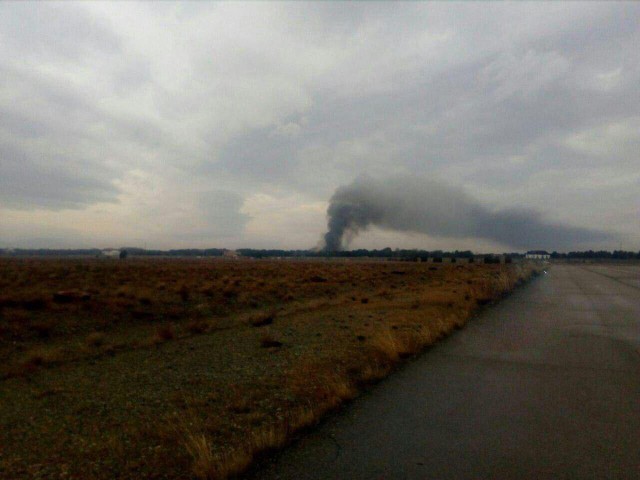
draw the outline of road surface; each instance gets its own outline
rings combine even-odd
[[[640,267],[553,265],[548,273],[485,312],[478,319],[381,383],[283,453],[257,467],[247,478],[261,479],[445,479],[640,478]]]

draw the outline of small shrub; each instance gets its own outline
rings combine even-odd
[[[390,330],[386,332],[380,332],[373,337],[369,343],[372,351],[372,356],[379,364],[395,364],[399,359],[399,353],[401,348],[396,338]]]
[[[61,351],[58,349],[43,349],[37,348],[28,352],[25,359],[22,363],[23,373],[27,373],[32,371],[38,367],[43,366],[52,365],[60,362],[63,356]]]
[[[255,454],[264,453],[275,450],[284,446],[287,440],[287,430],[286,426],[274,425],[269,425],[258,430],[253,433],[251,441],[251,446]]]
[[[139,302],[141,305],[148,306],[152,305],[152,300],[148,297],[141,297],[140,299],[139,297]]]
[[[270,334],[267,334],[263,335],[260,341],[260,346],[263,348],[276,348],[280,347],[284,344],[283,343],[275,338],[271,335]]]
[[[54,329],[54,325],[50,322],[42,321],[38,321],[40,322],[35,322],[31,324],[30,328],[38,337],[43,338],[49,338],[52,334]]]
[[[12,298],[1,297],[0,300],[0,309],[5,308],[11,308],[16,307],[20,304],[16,300],[10,299]]]
[[[202,292],[206,297],[210,298],[214,297],[216,291],[214,287],[210,287],[203,289]]]
[[[195,334],[199,334],[205,332],[207,328],[207,324],[205,321],[199,320],[191,320],[187,325],[187,329],[190,333]]]
[[[358,382],[362,384],[369,384],[374,383],[380,380],[388,375],[390,370],[389,366],[385,364],[374,363],[365,365],[358,373],[357,378]]]
[[[150,312],[142,310],[135,309],[131,311],[131,315],[133,319],[140,320],[149,320],[153,319],[154,315],[152,312]]]
[[[189,288],[185,285],[183,284],[178,291],[178,293],[181,299],[185,303],[189,301],[190,297],[190,292]]]
[[[57,303],[70,303],[80,301],[87,301],[91,299],[91,295],[87,292],[80,291],[76,290],[65,290],[63,291],[59,291],[53,294],[53,301]]]
[[[224,290],[223,291],[223,297],[228,300],[231,300],[237,297],[238,293],[231,287],[229,287]]]
[[[48,305],[48,301],[42,298],[34,298],[26,300],[21,302],[22,306],[25,310],[33,311],[45,309]]]
[[[48,388],[37,392],[32,396],[36,399],[41,399],[57,395],[64,392],[64,391],[65,390],[60,387],[54,386],[55,387]]]
[[[102,346],[105,342],[105,338],[106,340],[105,334],[101,332],[93,332],[86,337],[85,342],[86,345],[92,347],[97,347]]]
[[[157,340],[162,341],[168,341],[174,339],[176,336],[175,329],[173,324],[167,324],[160,326],[156,329],[155,336]]]
[[[216,462],[209,441],[205,435],[200,433],[201,434],[187,434],[185,440],[185,447],[192,459],[192,470],[196,478],[203,480],[210,479],[214,473]]]
[[[272,324],[275,318],[275,312],[271,312],[269,313],[265,313],[257,316],[252,319],[249,323],[254,327],[260,327],[270,325]]]
[[[233,413],[240,414],[245,414],[251,411],[252,404],[250,400],[245,396],[239,394],[232,400],[231,400],[228,406],[228,410]]]

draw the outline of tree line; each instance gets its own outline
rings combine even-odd
[[[550,254],[551,258],[558,259],[612,259],[623,260],[640,259],[640,251],[636,252],[631,251],[615,250],[613,252],[602,250],[597,251],[590,250],[586,251],[573,251],[566,253],[559,253],[555,251]]]
[[[235,251],[239,256],[253,258],[285,258],[304,257],[375,258],[420,259],[425,260],[431,258],[469,258],[496,254],[477,254],[469,250],[461,251],[457,250],[453,251],[409,249],[393,249],[389,247],[381,249],[360,249],[332,252],[309,250],[257,249],[242,248]],[[219,248],[195,249],[172,249],[168,250],[146,249],[135,247],[123,247],[118,250],[127,252],[127,256],[142,257],[222,257],[229,249]],[[99,249],[0,249],[0,255],[9,256],[43,256],[50,257],[87,256],[100,257],[103,251]],[[587,250],[589,251],[574,251],[563,253],[554,251],[549,255],[554,259],[612,259],[623,260],[640,259],[640,252],[618,250],[612,251],[598,250],[600,251]],[[522,258],[525,254],[516,252],[506,253],[501,254],[513,258]]]

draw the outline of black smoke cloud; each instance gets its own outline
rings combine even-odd
[[[395,177],[382,180],[363,177],[346,186],[339,187],[332,196],[328,210],[328,230],[324,237],[324,250],[337,251],[346,247],[354,236],[371,225],[391,230],[422,233],[437,237],[489,239],[514,248],[523,249],[535,248],[562,249],[611,239],[612,235],[606,232],[545,222],[535,210],[509,209],[493,211],[484,206],[461,190],[433,180],[413,177]]]

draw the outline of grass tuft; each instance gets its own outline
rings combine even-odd
[[[206,480],[215,478],[212,475],[217,462],[212,450],[210,443],[206,436],[201,432],[196,434],[187,434],[185,440],[185,447],[192,460],[192,470],[195,476],[199,479]]]
[[[105,334],[101,332],[93,332],[87,336],[85,340],[85,344],[90,347],[98,347],[102,346],[105,342],[106,338]]]
[[[283,346],[283,343],[272,335],[271,333],[264,333],[260,340],[260,346],[263,348],[277,348]]]
[[[207,322],[206,322],[202,320],[191,320],[187,325],[187,329],[190,333],[195,334],[199,334],[204,333],[207,329]]]
[[[176,338],[175,328],[172,323],[167,323],[156,328],[155,332],[152,338],[153,343],[160,343],[168,341]]]
[[[271,312],[267,313],[264,313],[257,315],[250,320],[251,326],[256,327],[261,327],[273,324],[276,315],[275,312]]]

